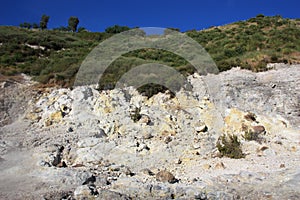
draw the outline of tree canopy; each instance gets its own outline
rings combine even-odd
[[[131,29],[127,26],[123,26],[115,25],[110,27],[109,27],[105,29],[105,32],[108,33],[115,34],[120,33]]]
[[[68,25],[71,30],[71,31],[76,32],[78,24],[79,24],[79,20],[78,17],[72,16],[71,16],[68,21]]]
[[[27,22],[23,22],[25,23],[21,23],[19,26],[22,28],[26,28],[29,29],[33,26],[29,23]]]
[[[43,29],[47,29],[48,21],[49,23],[50,16],[48,16],[44,14],[45,15],[42,15],[40,22],[40,27],[43,31]]]

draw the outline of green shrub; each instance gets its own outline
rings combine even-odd
[[[34,80],[44,84],[47,84],[48,83],[50,79],[54,78],[54,75],[50,74],[46,74],[48,75],[43,75],[35,77],[35,79]]]
[[[244,158],[245,156],[242,151],[240,141],[239,143],[238,138],[237,136],[233,134],[234,135],[224,135],[220,136],[216,145],[218,150],[221,154],[223,156],[236,159]]]
[[[278,62],[278,56],[274,54],[271,56],[271,62]]]
[[[258,18],[263,18],[266,17],[262,14],[259,14],[255,17]]]
[[[114,25],[114,26],[109,27],[105,29],[105,31],[106,33],[115,34],[130,30],[131,29],[127,26]]]
[[[141,109],[139,106],[138,108],[134,108],[136,109],[132,111],[134,112],[130,113],[130,115],[131,119],[135,122],[139,121],[141,119],[142,115],[140,114],[141,110]]]
[[[259,134],[258,133],[251,130],[247,130],[243,136],[245,140],[250,141],[254,140],[252,141],[258,141],[259,139]]]
[[[142,86],[138,88],[137,89],[140,94],[144,96],[148,96],[146,97],[150,98],[155,95],[159,93],[163,93],[167,91],[169,91],[167,90],[169,89],[164,86],[157,84],[156,84],[150,83],[152,84],[147,84]],[[170,93],[172,98],[175,97],[175,94],[171,92]]]

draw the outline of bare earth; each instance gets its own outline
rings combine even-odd
[[[140,95],[133,88],[117,89],[100,93],[91,86],[79,87],[72,89],[41,88],[25,76],[8,79],[1,76],[0,145],[0,199],[300,199],[300,65],[280,67],[267,72],[255,73],[237,68],[215,75],[200,76],[196,74],[187,78],[193,87],[192,91],[182,91],[177,93],[175,98],[171,98],[169,94],[158,94],[149,99]],[[219,137],[224,134],[234,134],[238,136],[245,158],[235,159],[221,156],[216,147]],[[247,131],[258,131],[258,140],[249,141],[244,138]],[[134,113],[138,118],[135,122]]]

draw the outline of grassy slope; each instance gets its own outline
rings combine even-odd
[[[300,63],[300,20],[284,19],[278,16],[271,17],[258,16],[254,18],[220,27],[213,27],[209,29],[201,31],[189,31],[185,33],[194,39],[202,45],[210,54],[221,71],[229,69],[235,66],[239,66],[256,71],[260,71],[265,70],[266,63],[273,62]],[[15,27],[0,27],[0,73],[7,75],[11,75],[22,72],[33,76],[39,81],[43,83],[56,82],[54,83],[66,86],[71,84],[78,69],[85,56],[98,44],[112,35],[105,33],[95,33],[85,32],[77,33],[63,32],[51,30],[31,30]],[[117,59],[106,73],[105,82],[101,88],[107,88],[106,83],[113,83],[127,70],[133,67],[144,63],[153,62],[157,62],[174,67],[184,74],[188,74],[193,73],[193,69],[186,61],[172,53],[159,50],[146,49],[132,52],[131,52]],[[26,44],[44,47],[46,49],[33,49]]]
[[[108,35],[101,33],[76,33],[62,32],[50,30],[41,31],[39,30],[31,30],[15,27],[0,27],[0,43],[2,43],[0,50],[0,72],[6,75],[10,75],[21,72],[29,74],[36,77],[37,80],[46,83],[52,78],[59,80],[64,78],[67,82],[73,78],[77,71],[80,64],[88,53],[102,40],[108,37]],[[33,49],[27,45],[31,45],[40,46],[45,49],[37,48],[39,49]]]
[[[191,31],[186,33],[203,45],[213,58],[221,70],[226,70],[234,66],[239,66],[256,71],[265,70],[266,63],[275,62],[295,63],[300,61],[300,19],[296,20],[284,19],[279,16],[269,17],[258,16],[245,21],[238,22],[220,27],[215,27],[199,32]]]

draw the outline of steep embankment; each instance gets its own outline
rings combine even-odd
[[[177,93],[175,98],[171,98],[169,94],[158,94],[148,99],[142,96],[134,89],[130,88],[123,90],[117,89],[100,92],[88,86],[66,89],[44,88],[41,92],[31,90],[26,92],[25,88],[35,88],[33,82],[27,86],[14,83],[10,84],[4,83],[1,89],[9,96],[12,92],[21,95],[23,90],[30,99],[23,115],[18,118],[11,116],[11,123],[1,127],[1,172],[0,197],[9,199],[34,198],[58,199],[63,198],[128,199],[132,198],[161,199],[213,199],[217,198],[284,199],[296,199],[300,197],[299,189],[300,139],[299,127],[300,101],[300,65],[260,73],[256,73],[239,69],[235,69],[215,75],[203,76],[193,75],[188,78],[193,87],[192,92],[184,91]],[[236,134],[238,141],[228,141],[232,146],[226,146],[226,140],[222,140],[222,134]],[[17,108],[13,103],[7,107],[7,115]],[[238,156],[243,158],[235,159],[226,156]],[[217,147],[218,141],[225,151]]]
[[[279,16],[270,17],[259,15],[246,21],[242,21],[227,25],[200,31],[192,30],[185,33],[202,45],[215,61],[220,71],[227,70],[237,66],[255,71],[262,71],[266,70],[266,64],[272,62],[299,63],[300,41],[300,23],[299,19],[286,19]],[[45,83],[54,83],[59,85],[68,86],[72,85],[72,81],[82,62],[89,52],[101,42],[112,36],[110,33],[101,33],[83,32],[75,33],[53,30],[29,30],[22,28],[1,26],[0,31],[0,73],[8,75],[16,74],[20,72],[33,76],[38,81]],[[173,53],[161,50],[153,49],[142,49],[136,51],[130,52],[114,61],[110,67],[104,79],[103,88],[115,83],[122,74],[134,67],[142,64],[156,62],[173,67],[177,70],[186,75],[193,74],[195,69],[191,67],[187,61]]]

